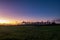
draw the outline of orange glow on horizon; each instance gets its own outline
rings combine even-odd
[[[7,23],[8,25],[9,21],[7,20],[0,20],[0,24]]]
[[[48,20],[37,20],[29,19],[31,20],[23,19],[25,20],[16,19],[10,18],[12,19],[6,18],[2,18],[1,16],[0,21],[0,25],[13,25],[22,24],[23,21],[28,22],[42,22],[40,21],[46,22]]]
[[[1,19],[0,20],[0,25],[17,25],[19,23],[13,20]]]

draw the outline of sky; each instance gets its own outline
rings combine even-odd
[[[13,20],[24,21],[42,21],[43,19],[43,21],[47,20],[51,20],[60,19],[60,0],[0,0],[0,19],[6,19],[11,20],[15,21]]]

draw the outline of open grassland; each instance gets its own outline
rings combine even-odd
[[[0,26],[0,40],[60,40],[60,26],[56,25],[58,26]]]

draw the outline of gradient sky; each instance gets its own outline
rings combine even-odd
[[[22,20],[27,21],[35,21],[46,20],[59,19],[60,19],[60,0],[0,0],[0,18],[1,18],[5,19],[3,18],[13,20],[17,20],[24,21]]]

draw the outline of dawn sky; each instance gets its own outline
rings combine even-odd
[[[5,19],[3,18],[13,20],[17,20],[24,21],[22,20],[27,21],[36,21],[45,20],[58,19],[60,18],[60,0],[0,0],[0,18],[1,18]]]

